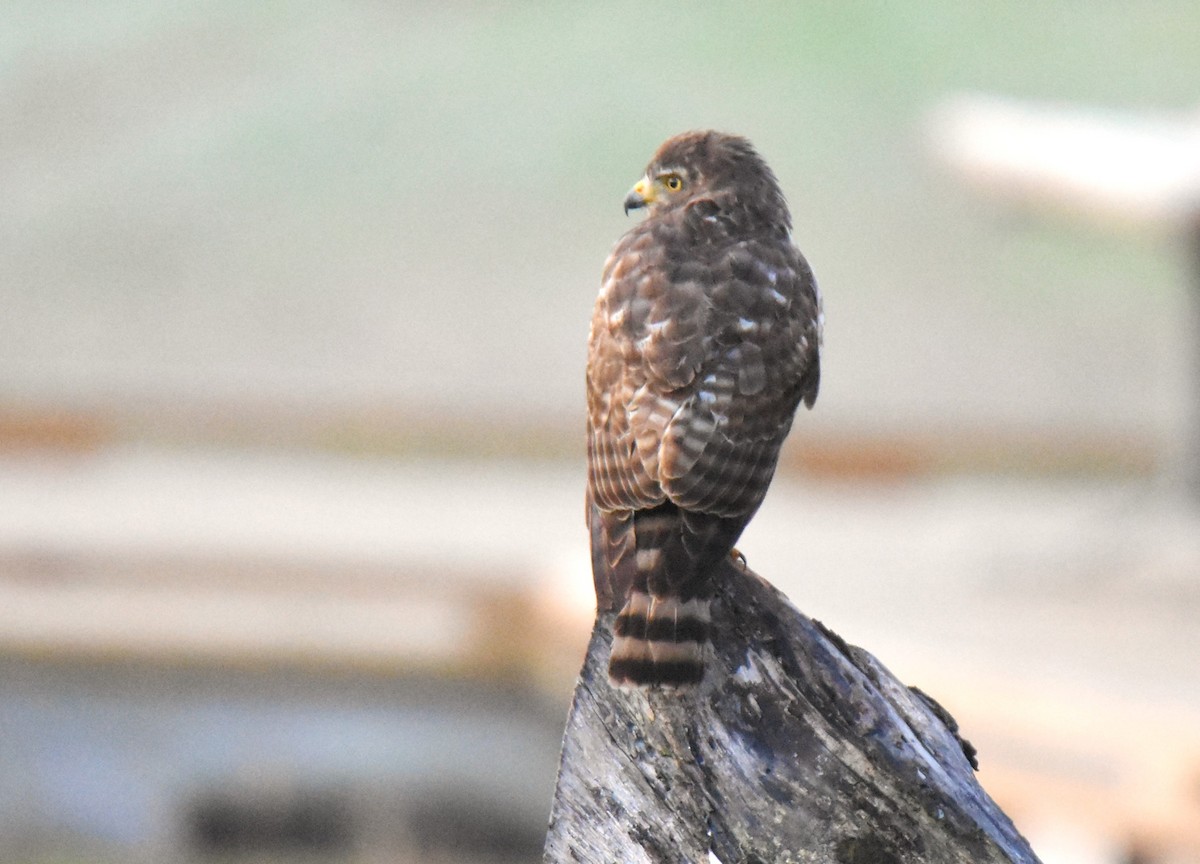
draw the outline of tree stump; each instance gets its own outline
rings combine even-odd
[[[954,721],[934,700],[900,683],[869,653],[849,645],[818,622],[807,618],[766,581],[730,561],[713,604],[714,646],[704,684],[688,692],[619,690],[609,685],[606,668],[615,614],[603,609],[596,622],[568,720],[544,857],[545,862],[733,864],[756,862],[835,862],[839,864],[908,864],[918,862],[1038,862],[1027,843],[974,779],[974,749],[958,735]]]

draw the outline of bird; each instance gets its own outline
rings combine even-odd
[[[746,137],[700,129],[666,139],[623,201],[625,212],[644,209],[647,215],[618,240],[605,263],[590,325],[586,374],[588,467],[586,503],[598,612],[615,612],[607,676],[613,685],[626,688],[688,689],[703,682],[713,625],[710,608],[720,574],[745,526],[762,503],[799,404],[812,408],[820,386],[820,351],[824,321],[822,299],[810,266],[792,241],[791,214],[776,176]]]

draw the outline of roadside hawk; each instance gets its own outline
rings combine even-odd
[[[646,208],[649,216],[623,235],[606,261],[591,323],[587,372],[588,518],[599,611],[618,610],[608,675],[618,685],[677,687],[698,683],[703,677],[715,575],[764,497],[798,404],[814,405],[820,380],[821,300],[811,269],[791,240],[791,217],[775,175],[745,138],[711,131],[691,131],[665,141],[623,203],[626,210]]]

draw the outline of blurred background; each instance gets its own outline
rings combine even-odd
[[[589,316],[607,249],[629,225],[620,203],[662,138],[710,126],[749,135],[776,171],[793,207],[796,239],[823,285],[827,322],[821,399],[798,419],[770,496],[739,548],[797,604],[943,702],[981,752],[980,779],[1050,864],[1200,862],[1200,351],[1200,7],[1190,2],[797,4],[483,3],[10,2],[0,15],[0,859],[17,862],[515,862],[539,860],[563,722],[592,616],[583,518],[583,368]]]

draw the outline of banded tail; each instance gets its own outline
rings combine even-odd
[[[670,501],[646,510],[604,512],[592,507],[592,550],[600,610],[617,610],[609,666],[609,677],[614,686],[679,688],[697,684],[703,679],[712,630],[710,602],[715,590],[715,576],[725,563],[745,521],[683,510]]]
[[[619,613],[614,626],[614,636],[609,665],[609,679],[617,686],[656,686],[674,688],[698,684],[703,679],[710,626],[709,599],[696,597],[686,600],[673,596],[659,596],[634,588]]]

